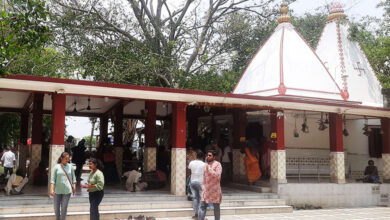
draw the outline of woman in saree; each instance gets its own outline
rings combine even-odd
[[[261,177],[261,173],[259,165],[259,154],[257,149],[258,145],[258,142],[254,139],[250,139],[247,143],[247,145],[244,150],[245,150],[245,155],[246,155],[244,159],[246,170],[249,185],[253,185],[255,181],[259,179]]]

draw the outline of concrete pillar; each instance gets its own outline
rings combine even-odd
[[[155,171],[156,169],[156,158],[157,160],[156,153],[157,146],[156,137],[156,121],[157,117],[156,112],[157,103],[153,101],[145,101],[146,120],[145,125],[145,141],[144,162],[144,171],[148,172],[151,171]]]
[[[383,133],[382,138],[382,152],[383,170],[383,182],[390,183],[390,118],[382,118],[381,121],[381,125]]]
[[[330,172],[331,182],[336,183],[342,184],[346,182],[345,179],[345,163],[343,147],[343,124],[342,115],[334,113],[329,113],[329,125],[330,147]]]
[[[114,111],[114,152],[116,155],[116,161],[115,161],[117,169],[118,175],[120,178],[122,175],[123,153],[123,103],[119,103]]]
[[[31,183],[33,180],[34,175],[33,174],[35,170],[38,166],[41,160],[42,144],[42,131],[43,123],[42,125],[43,109],[43,100],[44,94],[41,94],[38,93],[34,94],[33,112],[32,131],[32,137],[31,154],[30,158],[29,177]]]
[[[232,151],[233,157],[233,181],[237,182],[244,181],[246,182],[247,177],[246,176],[246,170],[244,162],[245,153],[241,153],[241,148],[242,150],[245,146],[246,126],[246,112],[240,109],[238,109],[233,112],[233,124],[234,122],[233,131],[233,147]]]
[[[172,125],[171,136],[172,144],[171,167],[171,193],[175,195],[181,196],[185,196],[186,180],[186,103],[172,103]]]
[[[50,186],[51,170],[57,163],[57,161],[61,154],[64,150],[64,143],[65,125],[65,121],[66,99],[66,95],[53,93],[52,96],[52,132],[51,143],[49,153],[49,165],[48,182],[49,180],[48,189],[49,194]]]
[[[284,116],[283,111],[277,111],[273,110],[270,115],[271,119],[271,139],[273,147],[271,151],[271,181],[277,183],[287,183],[286,174],[286,156],[284,136]]]

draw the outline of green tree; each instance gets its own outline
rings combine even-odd
[[[322,31],[325,25],[326,20],[327,16],[328,13],[322,12],[318,12],[314,14],[306,13],[302,16],[299,17],[293,16],[291,22],[294,26],[298,33],[301,34],[304,39],[308,42],[311,47],[315,49],[321,36]]]
[[[4,146],[2,147],[13,145],[17,143],[18,143],[19,139],[20,131],[20,117],[16,114],[5,113],[0,115],[0,146]]]
[[[381,83],[383,88],[390,88],[390,20],[390,1],[387,0],[378,5],[378,7],[383,7],[385,11],[382,19],[378,19],[370,17],[363,18],[360,22],[356,22],[352,24],[349,30],[350,38],[359,42],[367,57],[372,67],[376,73]]]
[[[52,77],[63,78],[69,78],[71,73],[75,70],[76,66],[73,63],[74,61],[71,56],[67,56],[66,54],[57,51],[53,48],[33,48],[35,49],[27,50],[23,51],[16,55],[14,61],[9,65],[8,70],[13,74],[18,74],[31,75]]]
[[[49,30],[45,23],[48,19],[48,8],[46,5],[44,0],[2,0],[0,8],[0,29],[1,27],[0,36],[0,75],[10,74],[9,67],[15,60],[18,54],[31,49],[40,47],[49,40]]]
[[[83,77],[116,82],[128,82],[136,84],[170,87],[177,87],[181,85],[177,79],[196,72],[205,72],[227,62],[230,52],[228,35],[222,30],[225,24],[231,21],[231,15],[237,12],[242,12],[253,15],[262,20],[267,20],[278,11],[279,7],[275,5],[275,0],[261,0],[256,2],[248,0],[237,1],[231,0],[213,0],[209,1],[193,0],[186,0],[171,2],[162,0],[150,1],[141,0],[115,1],[108,3],[104,1],[52,0],[55,36],[57,44],[79,58],[81,70],[79,72]]]

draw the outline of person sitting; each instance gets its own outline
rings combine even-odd
[[[378,170],[376,166],[375,167],[374,162],[373,160],[369,160],[368,162],[368,166],[365,169],[364,176],[365,174],[364,181],[364,182],[371,183],[380,183],[378,174]]]
[[[123,177],[126,177],[126,190],[132,192],[140,191],[144,190],[147,186],[147,183],[145,182],[140,182],[140,179],[142,175],[141,173],[135,170],[131,170],[133,171],[128,171],[123,174]]]
[[[39,165],[34,171],[33,181],[33,185],[38,186],[46,186],[48,183],[48,176],[45,164],[42,160],[39,164]]]
[[[23,171],[20,169],[18,169],[15,174],[12,174],[8,180],[7,184],[4,189],[5,189],[6,196],[7,195],[15,195],[22,194],[22,190],[27,183],[28,182],[28,178],[26,177],[23,178]]]

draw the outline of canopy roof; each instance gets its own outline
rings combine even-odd
[[[274,32],[260,48],[247,67],[233,92],[235,94],[244,94],[258,96],[280,96],[296,98],[338,100],[345,100],[343,93],[322,62],[305,40],[298,34],[293,25],[289,23],[289,18],[286,14],[288,10],[285,3],[280,11],[284,14],[279,19],[279,24]]]
[[[362,105],[383,107],[383,97],[381,93],[381,85],[369,63],[365,54],[361,49],[359,44],[357,42],[350,40],[348,31],[349,27],[348,21],[342,18],[346,17],[340,3],[334,2],[331,7],[331,9],[325,26],[317,47],[316,51],[318,55],[324,63],[336,81],[338,85],[348,92],[349,96],[348,100],[353,101],[362,102]]]
[[[66,115],[73,116],[99,117],[105,115],[121,101],[124,102],[124,117],[137,118],[137,115],[142,117],[142,109],[144,109],[144,102],[148,100],[157,102],[157,116],[164,117],[171,115],[171,103],[178,102],[188,103],[188,105],[221,106],[232,108],[253,109],[274,109],[328,112],[357,115],[364,115],[378,117],[386,117],[390,118],[390,109],[366,106],[351,102],[326,100],[312,100],[296,99],[289,97],[266,97],[236,94],[227,94],[211,92],[177,89],[131,85],[80,80],[62,79],[42,77],[18,75],[13,75],[6,78],[0,78],[0,112],[22,112],[32,104],[31,97],[37,93],[44,93],[44,110],[45,114],[50,114],[52,110],[51,94],[56,93],[62,93],[66,95]],[[91,99],[90,104],[92,110],[82,110],[79,108],[84,108],[88,106],[88,97]],[[73,104],[75,100],[77,103],[77,113],[73,112]]]

